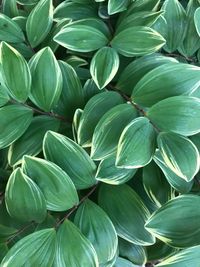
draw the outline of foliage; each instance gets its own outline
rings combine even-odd
[[[133,266],[200,267],[200,123],[200,1],[196,0],[48,0],[3,0],[1,4],[0,23],[0,240],[0,267],[39,267],[126,267]]]

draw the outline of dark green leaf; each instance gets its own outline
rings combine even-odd
[[[60,226],[58,231],[57,234],[57,245],[56,254],[53,266],[58,267],[69,267],[67,266],[74,267],[81,267],[85,266],[90,267],[96,267],[100,264],[98,264],[98,259],[95,251],[91,243],[90,242],[73,223],[68,220],[64,220],[66,221]]]
[[[171,200],[165,204],[152,215],[147,222],[145,226],[151,233],[164,242],[172,246],[181,248],[193,246],[200,244],[200,208],[199,206],[200,196],[192,195],[182,195]],[[164,220],[161,218],[165,218]]]
[[[6,206],[10,216],[20,221],[25,222],[32,221],[41,222],[45,219],[46,215],[46,204],[44,196],[37,185],[26,175],[22,171],[19,167],[13,171],[7,183],[5,196]]]
[[[1,263],[1,266],[13,267],[16,266],[39,266],[48,267],[52,266],[54,258],[55,253],[56,237],[56,233],[54,227],[49,229],[42,230],[31,234],[23,238],[14,245],[8,252]]]
[[[45,160],[29,156],[25,156],[23,162],[23,170],[38,186],[44,195],[46,201],[47,209],[55,211],[64,211],[71,208],[76,205],[77,205],[79,201],[77,193],[74,185],[69,176],[59,167],[55,164]]]
[[[70,139],[60,134],[48,130],[44,138],[44,148],[43,146],[45,158],[55,163],[63,169],[69,176],[75,184],[76,188],[81,189],[87,188],[95,184],[96,180],[95,179],[95,174],[96,166],[85,151],[77,144]]]
[[[93,245],[98,257],[99,264],[104,264],[112,259],[115,255],[117,250],[118,244],[117,234],[113,225],[106,213],[97,205],[93,202],[87,199],[78,209],[75,216],[74,223],[79,227],[81,231],[92,244]]]
[[[29,126],[31,122],[33,114],[32,110],[26,107],[24,107],[20,105],[9,105],[4,107],[0,108],[0,122],[1,120],[0,127],[0,148],[4,148],[10,145],[11,144],[21,136],[23,135],[23,134]]]
[[[175,96],[163,100],[151,107],[147,113],[147,115],[152,122],[161,130],[174,132],[186,136],[193,135],[200,132],[200,99],[192,97],[186,96]]]
[[[119,236],[128,241],[138,245],[149,245],[155,243],[155,238],[145,230],[144,225],[150,215],[149,211],[147,209],[143,203],[141,199],[129,186],[124,184],[124,185],[115,186],[107,185],[101,185],[99,193],[99,203],[109,216],[113,223]]]
[[[127,9],[128,5],[130,2],[130,0],[123,0],[125,1],[117,0],[109,0],[108,3],[108,14],[111,15],[121,12]]]
[[[155,144],[156,136],[155,131],[152,125],[148,119],[144,117],[139,117],[134,120],[126,126],[121,135],[119,140],[117,152],[116,164],[118,167],[129,168],[138,168],[147,165],[152,159],[155,149]]]

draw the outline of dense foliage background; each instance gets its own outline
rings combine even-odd
[[[199,174],[200,124],[200,1],[196,0],[185,1],[171,0],[75,0],[71,1],[33,0],[4,0],[1,5],[0,22],[0,232],[0,267],[52,267],[132,267],[137,266],[200,267],[200,178]]]

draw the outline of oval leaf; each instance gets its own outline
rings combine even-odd
[[[68,220],[65,220],[63,224],[59,227],[59,229],[57,233],[57,245],[56,254],[54,262],[54,266],[57,267],[61,267],[59,266],[66,267],[70,266],[73,267],[83,267],[84,265],[88,267],[99,267],[98,260],[95,250],[90,242],[73,223]]]
[[[184,96],[175,96],[163,100],[159,102],[153,106],[148,110],[147,115],[152,122],[160,129],[164,131],[168,131],[177,133],[182,135],[187,136],[193,135],[200,132],[200,99],[194,97]]]
[[[80,146],[70,139],[60,134],[50,131],[48,131],[45,136],[44,139],[43,147],[45,158],[55,163],[63,169],[67,173],[74,183],[77,189],[82,189],[87,188],[95,184],[96,180],[95,179],[95,174],[96,166],[85,151]],[[79,166],[79,168],[76,167]]]
[[[46,204],[44,196],[37,185],[27,176],[24,174],[20,168],[16,168],[18,169],[14,170],[9,179],[6,187],[6,191],[5,196],[6,206],[10,216],[20,221],[25,222],[32,221],[41,222],[45,219],[46,215]]]
[[[55,164],[45,160],[29,156],[25,156],[23,162],[23,171],[37,184],[44,195],[46,202],[48,210],[59,211],[64,211],[71,208],[76,205],[77,205],[79,201],[77,193],[74,185],[69,176],[59,167]]]
[[[200,205],[199,207],[200,196],[192,195],[182,195],[171,200],[165,204],[159,209],[150,217],[145,226],[147,230],[164,242],[172,246],[180,248],[188,247],[198,245],[200,244]],[[164,220],[161,218],[165,218]]]
[[[129,186],[124,184],[124,185],[115,186],[107,185],[102,185],[99,192],[99,202],[100,206],[104,209],[112,221],[119,236],[128,241],[138,245],[149,245],[155,243],[154,237],[145,230],[144,225],[150,215],[149,211],[147,209],[138,195]]]
[[[155,149],[155,140],[156,136],[155,131],[152,125],[148,119],[144,117],[141,117],[134,120],[126,126],[121,135],[119,140],[117,152],[116,164],[118,167],[129,168],[138,168],[147,165],[151,160],[153,156]]]
[[[107,215],[100,207],[90,200],[86,200],[78,209],[75,216],[74,223],[78,226],[81,231],[92,244],[97,254],[98,258],[100,264],[103,264],[113,259],[116,253],[118,245],[118,241],[116,232],[114,227],[112,223]]]

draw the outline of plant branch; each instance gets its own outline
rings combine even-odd
[[[20,234],[22,233],[27,229],[33,225],[34,225],[34,222],[32,222],[30,223],[17,231],[16,233],[9,238],[6,242],[8,244],[16,237]]]
[[[93,193],[96,189],[98,185],[98,182],[96,185],[92,187],[90,191],[82,198],[81,199],[78,204],[73,207],[60,221],[58,221],[55,227],[56,228],[58,228],[59,225],[63,223],[66,219],[68,219],[71,214],[75,212],[73,211],[76,211],[79,206],[91,195],[93,194]]]

